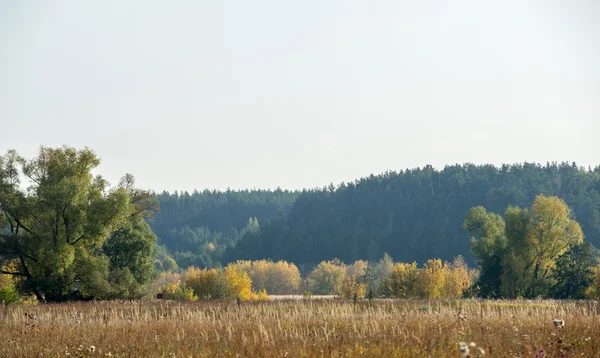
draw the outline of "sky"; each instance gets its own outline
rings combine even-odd
[[[600,0],[493,1],[309,0],[168,1],[132,0],[14,1],[0,0],[0,154],[12,148],[27,157],[35,156],[41,145],[90,147],[103,159],[97,171],[115,185],[123,174],[132,172],[139,187],[160,191],[216,189],[275,188],[295,189],[320,187],[387,171],[432,165],[437,168],[458,163],[495,164],[522,162],[574,161],[586,167],[600,164]]]

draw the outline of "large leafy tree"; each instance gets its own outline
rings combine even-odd
[[[100,164],[100,160],[92,150],[66,147],[54,148],[42,147],[37,157],[28,160],[20,156],[14,151],[10,151],[0,159],[0,257],[3,261],[14,260],[17,264],[14,270],[3,271],[2,273],[21,277],[21,291],[35,294],[40,300],[57,301],[72,299],[111,297],[115,295],[115,277],[121,277],[141,283],[147,280],[147,274],[142,272],[150,269],[152,265],[138,265],[148,260],[140,256],[152,256],[153,250],[148,248],[148,242],[156,240],[142,220],[158,207],[152,194],[134,188],[132,176],[126,176],[117,187],[111,188],[101,176],[93,175],[92,171]],[[130,257],[129,261],[124,260],[125,255]]]
[[[553,270],[552,275],[555,280],[555,282],[551,288],[551,293],[555,298],[564,299],[584,299],[586,290],[593,283],[593,267],[595,266],[594,247],[588,243],[571,245],[566,253],[559,257]]]
[[[479,258],[479,264],[480,274],[477,288],[480,296],[492,298],[499,297],[501,294],[500,290],[502,271],[502,259],[506,250],[507,241],[505,234],[505,223],[500,215],[493,213],[488,213],[484,207],[479,206],[474,208],[467,214],[464,224],[465,229],[472,235],[471,244],[471,248],[474,255]]]
[[[580,244],[583,239],[583,234],[579,225],[572,217],[570,209],[564,201],[558,198],[538,195],[530,209],[521,209],[510,205],[505,213],[504,220],[495,214],[487,213],[483,207],[472,208],[465,221],[464,227],[474,235],[471,244],[473,253],[478,259],[481,270],[479,284],[482,296],[527,297],[547,296],[554,281],[552,274],[557,262],[570,246]]]
[[[522,210],[510,207],[506,214],[507,230],[506,234],[509,242],[509,251],[504,263],[504,272],[508,277],[503,281],[504,291],[510,296],[534,297],[547,295],[552,282],[551,274],[558,258],[566,252],[569,246],[581,243],[583,239],[583,233],[578,223],[572,218],[570,209],[564,201],[556,197],[547,197],[543,195],[539,195],[534,202],[530,210]],[[517,287],[513,283],[518,283]]]

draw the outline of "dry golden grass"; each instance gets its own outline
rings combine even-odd
[[[388,300],[375,301],[372,308],[367,302],[361,302],[356,306],[351,302],[315,300],[311,301],[279,301],[252,303],[206,302],[185,303],[167,302],[108,302],[0,307],[0,357],[62,357],[69,356],[170,357],[215,357],[330,357],[353,356],[404,357],[461,357],[457,342],[474,342],[485,350],[487,357],[570,357],[600,357],[600,322],[599,309],[596,302],[518,301],[410,301]],[[551,321],[556,318],[566,320],[564,329],[556,328]]]

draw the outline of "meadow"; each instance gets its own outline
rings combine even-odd
[[[357,302],[327,299],[313,300],[287,300],[281,299],[266,302],[202,301],[190,303],[163,301],[86,302],[82,303],[1,306],[0,311],[0,357],[333,357],[373,356],[378,357],[485,357],[600,357],[600,309],[596,301],[489,301],[467,300],[437,301],[379,300]],[[555,327],[553,319],[564,319],[564,327]]]

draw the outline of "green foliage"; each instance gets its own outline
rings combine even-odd
[[[194,293],[193,289],[183,284],[178,284],[172,283],[165,286],[162,290],[163,298],[167,300],[172,300],[192,302],[198,300],[198,297]]]
[[[103,244],[103,250],[110,260],[110,268],[111,272],[118,271],[130,273],[134,282],[140,287],[152,280],[154,272],[154,262],[157,251],[155,247],[156,237],[152,232],[147,224],[141,217],[131,219],[130,224],[114,232],[108,240]]]
[[[0,304],[12,304],[20,302],[20,298],[16,288],[13,286],[9,286],[11,287],[0,287]]]
[[[287,214],[299,193],[277,189],[273,191],[265,190],[244,190],[238,191],[228,190],[224,192],[206,190],[201,192],[161,193],[157,197],[160,202],[161,210],[150,224],[159,239],[159,244],[171,252],[178,265],[185,269],[190,266],[205,267],[218,267],[222,256],[226,248],[236,246],[239,240],[244,234],[253,235],[258,235],[260,231],[260,223]],[[259,259],[264,257],[253,257]]]
[[[505,223],[503,219],[498,215],[494,213],[488,213],[485,208],[479,206],[472,209],[467,215],[465,219],[464,226],[473,237],[471,240],[471,249],[473,253],[479,260],[479,264],[480,274],[478,284],[479,295],[483,297],[494,298],[500,297],[501,277],[503,273],[502,262],[506,249]]]
[[[367,290],[375,294],[375,295],[384,294],[384,295],[388,294],[387,290],[384,286],[384,282],[390,275],[393,270],[394,264],[393,260],[390,255],[385,252],[383,256],[379,261],[375,262],[370,262],[365,272],[365,280],[367,284]]]
[[[138,284],[147,283],[152,272],[153,250],[148,250],[148,244],[153,242],[154,237],[143,221],[157,211],[157,201],[151,193],[134,188],[133,176],[126,175],[116,188],[109,188],[108,183],[99,176],[93,176],[92,171],[101,162],[94,152],[88,149],[78,150],[69,147],[53,148],[42,147],[37,157],[27,160],[10,151],[0,160],[0,253],[5,260],[15,260],[17,264],[11,274],[23,278],[19,285],[24,294],[35,294],[40,301],[61,301],[72,299],[110,298],[116,295],[110,281],[111,271],[128,269]],[[25,192],[21,188],[21,176],[27,179],[29,186]]]
[[[346,274],[346,266],[341,261],[337,260],[325,261],[321,262],[309,275],[308,280],[310,291],[315,294],[326,295],[330,295],[334,294],[336,295],[341,294],[342,284]]]
[[[576,245],[582,242],[583,236],[580,226],[572,217],[571,211],[565,202],[558,198],[539,195],[529,210],[511,206],[505,212],[504,222],[496,214],[489,214],[481,207],[473,208],[465,219],[464,227],[474,236],[472,240],[472,251],[478,258],[481,271],[478,285],[482,296],[495,297],[500,296],[514,298],[518,297],[533,298],[540,296],[548,297],[553,281],[552,273],[557,262],[569,246]],[[562,273],[566,274],[567,263],[563,262]]]
[[[401,298],[412,298],[418,296],[417,283],[418,274],[419,274],[416,262],[411,263],[413,264],[401,263],[395,264],[388,278],[385,279],[383,283],[383,291],[386,296]]]
[[[18,303],[20,300],[19,294],[18,294],[15,283],[15,279],[10,275],[0,273],[0,304],[4,303],[7,304]],[[5,271],[9,270],[14,267],[10,267],[9,268],[10,264],[6,264],[1,268]]]
[[[556,196],[566,201],[581,225],[587,241],[600,247],[600,166],[595,170],[584,169],[570,163],[540,165],[526,163],[500,166],[467,164],[448,166],[441,170],[427,167],[368,176],[350,183],[342,183],[336,187],[302,191],[287,214],[266,219],[253,213],[248,213],[244,220],[257,216],[260,223],[260,233],[244,235],[237,244],[228,246],[221,259],[224,264],[242,259],[259,259],[286,260],[300,267],[336,257],[345,262],[352,262],[358,259],[376,261],[384,251],[391,254],[396,260],[421,264],[435,256],[447,262],[462,254],[469,263],[475,263],[475,256],[470,254],[469,243],[461,226],[469,209],[478,206],[485,207],[488,211],[502,214],[510,206],[528,208],[538,195]],[[501,253],[505,238],[502,217],[496,216],[488,219],[491,228],[480,227],[487,234],[471,233],[478,239],[484,236],[491,240],[481,247],[497,258]],[[495,269],[491,268],[483,274],[487,287],[481,287],[487,296],[497,296],[502,293],[493,290],[499,277],[489,277]],[[489,265],[498,266],[498,262]]]
[[[554,298],[563,299],[582,299],[586,298],[585,291],[593,283],[593,268],[595,264],[594,253],[594,247],[588,243],[583,243],[570,246],[566,253],[561,256],[557,259],[556,264],[552,271],[552,277],[555,282],[551,289],[551,293]]]

